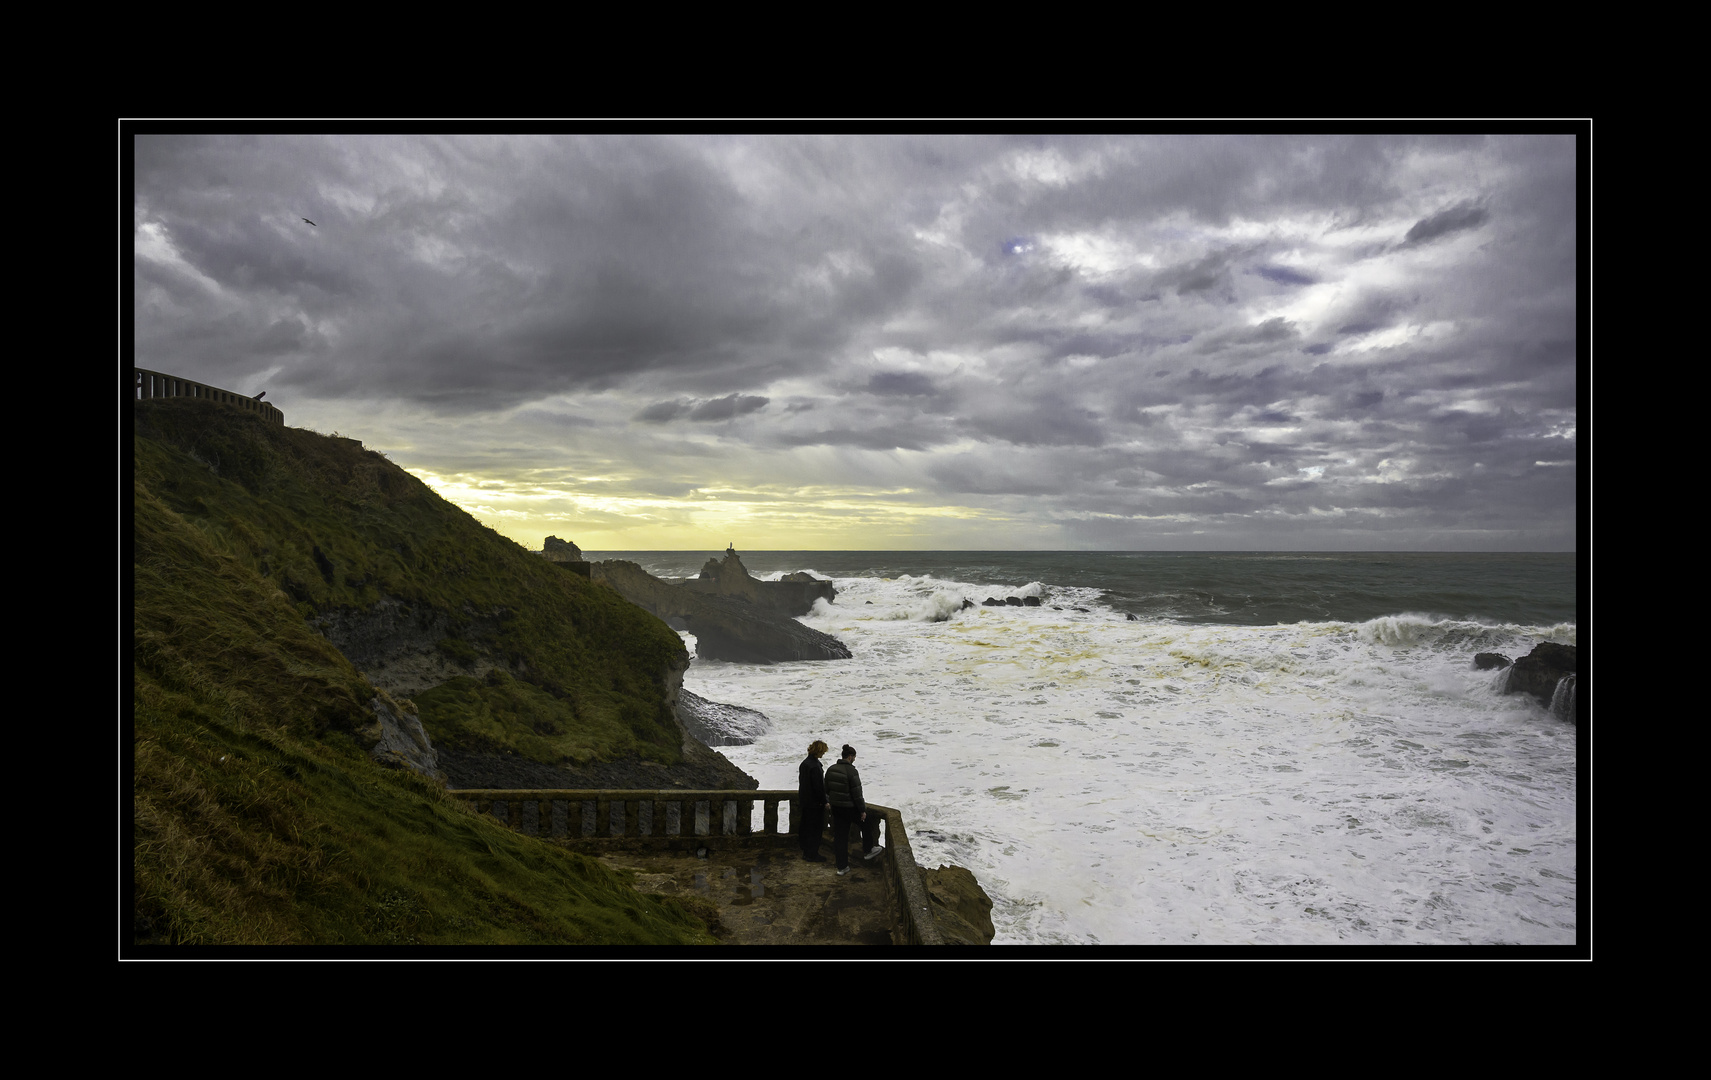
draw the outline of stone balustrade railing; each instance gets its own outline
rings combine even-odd
[[[642,790],[522,790],[464,789],[448,792],[480,813],[492,816],[514,831],[566,841],[575,848],[596,852],[603,847],[635,847],[674,850],[735,847],[756,844],[796,846],[796,833],[788,826],[780,828],[779,806],[786,806],[790,824],[798,821],[798,793],[793,790],[656,791]],[[900,812],[868,802],[868,811],[882,814],[884,854],[879,859],[903,929],[903,937],[909,944],[943,944],[932,918],[925,886],[910,847]],[[752,821],[756,802],[762,805],[762,825],[757,832]]]
[[[272,405],[254,398],[175,376],[140,368],[133,368],[132,396],[135,401],[166,397],[182,397],[197,398],[235,406],[258,414],[268,421],[284,426],[283,412]]]

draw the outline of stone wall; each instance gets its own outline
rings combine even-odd
[[[133,368],[132,400],[144,400],[167,397],[186,397],[203,399],[215,403],[229,405],[257,413],[270,422],[284,426],[283,412],[270,404],[251,397],[175,376],[139,368]]]

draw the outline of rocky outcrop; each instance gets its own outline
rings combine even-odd
[[[815,600],[824,598],[828,603],[835,602],[836,591],[831,581],[816,578],[804,571],[784,575],[779,581],[760,581],[750,574],[733,548],[728,548],[723,560],[710,558],[701,570],[699,576],[680,583],[684,589],[700,594],[738,599],[790,618],[800,617],[811,611]]]
[[[1476,670],[1489,670],[1507,668],[1513,663],[1508,657],[1498,653],[1482,652],[1476,654],[1473,660],[1473,665]]]
[[[591,564],[593,580],[608,584],[624,598],[663,619],[674,628],[696,635],[698,655],[702,658],[747,663],[770,663],[803,660],[848,659],[852,654],[840,641],[766,608],[732,597],[700,592],[653,577],[631,561],[609,560]]]
[[[981,606],[993,607],[1012,606],[1029,606],[1036,607],[1041,606],[1042,601],[1038,596],[1032,595],[1021,596],[1014,595],[1001,599],[988,596]]]
[[[371,702],[375,718],[372,724],[356,733],[369,747],[370,758],[383,767],[412,770],[428,777],[444,781],[444,775],[438,761],[438,756],[413,706],[408,703],[397,702],[384,695],[377,695]]]
[[[392,597],[384,597],[367,609],[343,607],[329,609],[309,620],[376,688],[396,697],[408,697],[462,675],[482,678],[497,664],[467,643],[497,639],[505,609],[488,612],[465,611],[454,634],[449,614],[423,605],[411,605]]]
[[[676,715],[687,732],[706,746],[745,745],[752,744],[757,737],[770,729],[770,722],[764,714],[756,710],[714,702],[684,690],[679,690]]]
[[[1577,647],[1545,642],[1538,645],[1526,656],[1514,662],[1508,671],[1505,692],[1511,694],[1528,693],[1555,715],[1571,723],[1579,723],[1577,656]]]
[[[550,536],[545,539],[541,554],[550,561],[562,563],[579,563],[584,561],[581,551],[573,542],[566,541],[554,536]]]
[[[969,870],[956,866],[941,866],[936,869],[919,868],[928,894],[935,923],[946,945],[989,945],[995,935],[995,927],[991,920],[992,902]]]

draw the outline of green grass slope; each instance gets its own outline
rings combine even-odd
[[[378,692],[305,617],[338,606],[361,609],[387,598],[444,613],[482,612],[483,637],[449,639],[509,666],[458,690],[461,712],[483,724],[469,739],[545,759],[637,753],[669,762],[679,751],[660,683],[682,649],[674,634],[614,595],[525,552],[447,504],[383,458],[342,440],[266,425],[248,414],[199,401],[161,401],[135,405],[133,680],[133,943],[231,944],[585,944],[711,942],[706,927],[676,904],[639,894],[597,862],[510,832],[461,808],[428,779],[372,764],[362,737]]]

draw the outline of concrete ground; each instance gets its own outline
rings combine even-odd
[[[671,896],[696,896],[716,903],[721,925],[714,930],[727,945],[890,945],[896,916],[879,860],[863,862],[858,843],[853,845],[849,874],[838,876],[827,845],[821,846],[826,863],[806,863],[794,846],[753,847],[709,852],[705,859],[688,852],[601,852],[598,857],[610,867],[634,870],[637,890]]]

